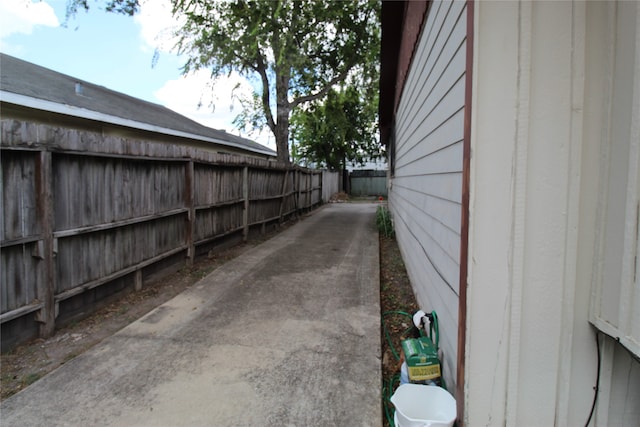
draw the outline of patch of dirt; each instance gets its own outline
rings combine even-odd
[[[339,192],[332,195],[329,200],[329,203],[344,203],[349,201],[349,196],[347,193],[343,192]]]
[[[383,425],[387,427],[393,425],[391,421],[393,417],[393,406],[388,400],[399,383],[401,344],[402,339],[413,337],[417,330],[413,325],[412,318],[400,313],[412,314],[419,310],[400,251],[394,237],[384,237],[381,232],[379,239],[380,245],[380,295],[382,326],[382,343],[383,417]]]

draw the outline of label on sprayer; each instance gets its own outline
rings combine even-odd
[[[429,337],[421,337],[416,339],[407,339],[402,342],[402,347],[405,358],[407,364],[409,380],[413,382],[423,381],[435,379],[441,377],[441,370],[440,361],[438,357],[437,350]]]

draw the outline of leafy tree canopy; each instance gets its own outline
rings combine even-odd
[[[377,137],[376,115],[377,111],[377,95],[372,94],[370,99],[357,85],[348,85],[337,90],[332,88],[323,102],[314,102],[308,108],[296,110],[292,115],[293,156],[298,162],[323,166],[331,170],[345,169],[347,162],[359,163],[376,158],[382,155]]]
[[[185,23],[179,31],[178,52],[189,57],[183,69],[185,73],[203,68],[210,69],[213,76],[235,71],[253,80],[258,88],[253,99],[245,102],[245,110],[238,120],[242,125],[258,127],[266,124],[274,134],[277,146],[278,160],[289,164],[289,124],[291,112],[298,106],[324,97],[337,85],[351,76],[370,73],[371,64],[376,62],[379,50],[380,34],[380,0],[328,1],[245,0],[231,1],[189,0],[172,0],[174,16],[184,18]],[[139,10],[138,0],[106,0],[105,10],[132,15]],[[80,9],[89,9],[88,0],[68,0],[68,14],[72,15]]]

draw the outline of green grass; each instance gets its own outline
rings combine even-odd
[[[28,386],[36,381],[41,378],[42,374],[38,373],[30,373],[22,377],[21,382],[23,386],[24,387]]]
[[[379,231],[382,235],[389,238],[394,237],[394,232],[393,225],[390,213],[386,207],[382,206],[378,206],[376,213],[376,224]]]

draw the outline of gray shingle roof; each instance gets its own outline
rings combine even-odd
[[[224,131],[206,127],[163,106],[132,97],[89,82],[66,75],[5,54],[0,53],[0,91],[49,102],[78,109],[84,110],[139,123],[201,137],[224,145],[225,143],[262,154],[275,155],[275,151],[251,140],[230,134]],[[81,94],[76,93],[76,84],[80,84]]]

